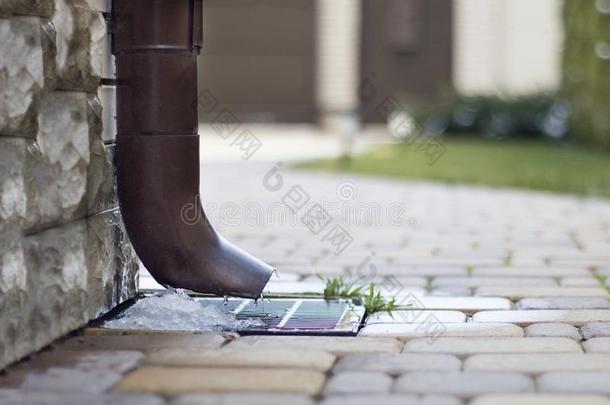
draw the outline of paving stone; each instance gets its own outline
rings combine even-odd
[[[416,309],[410,310],[407,309],[403,310],[395,310],[390,313],[386,312],[379,312],[371,315],[367,318],[366,325],[394,323],[420,323],[431,317],[433,317],[440,322],[445,323],[462,323],[466,322],[466,316],[464,313],[457,311],[431,310],[422,310]]]
[[[48,369],[41,373],[30,373],[25,376],[25,379],[20,389],[27,391],[50,392],[76,392],[96,394],[104,393],[122,378],[122,374],[115,371],[104,369],[91,369],[69,368],[54,367]]]
[[[429,295],[436,297],[465,297],[472,296],[472,289],[464,287],[442,287],[440,288],[435,288],[431,289]]]
[[[511,393],[529,392],[534,390],[534,385],[532,380],[528,376],[515,373],[490,373],[468,372],[414,372],[403,375],[397,379],[394,387],[394,391],[399,393],[422,394],[443,394],[454,395],[462,397],[470,397],[481,394],[492,393]]]
[[[553,322],[567,323],[579,326],[590,322],[601,321],[610,321],[610,310],[517,310],[513,311],[484,311],[476,313],[472,318],[473,322],[478,323],[483,323],[487,322],[498,323],[502,322],[511,323],[515,323],[521,325],[526,325],[534,323]]]
[[[510,301],[504,298],[490,297],[435,297],[425,296],[423,297],[412,297],[407,303],[411,304],[411,308],[415,308],[429,310],[455,310],[470,314],[483,310],[504,310],[511,309],[512,305]]]
[[[323,405],[368,405],[372,404],[395,405],[460,405],[463,403],[458,398],[440,395],[427,395],[421,396],[411,395],[395,394],[393,395],[334,395],[326,397],[318,404]]]
[[[160,397],[149,395],[107,394],[93,394],[89,393],[85,394],[70,392],[64,393],[23,391],[19,390],[0,390],[0,402],[4,405],[80,405],[84,404],[91,405],[162,405],[166,402]]]
[[[261,369],[253,368],[249,369],[227,368],[222,369],[214,368],[144,367],[129,374],[115,386],[115,390],[122,392],[141,393],[149,393],[165,395],[175,395],[206,392],[224,393],[235,392],[254,392],[289,393],[315,395],[321,391],[325,378],[324,374],[311,370],[287,369]]]
[[[107,36],[107,28],[102,13],[65,0],[55,0],[56,11],[51,20],[56,29],[55,41],[57,52],[55,59],[56,71],[56,87],[63,90],[79,90],[91,92],[95,92],[99,84],[103,69]]]
[[[306,368],[324,371],[331,369],[336,357],[328,352],[312,350],[260,349],[254,350],[225,348],[221,349],[199,350],[195,352],[190,348],[176,349],[162,349],[149,354],[146,358],[146,363],[162,366],[185,366],[208,367],[267,367],[290,368]]]
[[[527,337],[561,337],[573,339],[575,341],[580,341],[582,338],[577,328],[569,324],[561,323],[539,323],[527,326],[524,330]]]
[[[439,337],[432,345],[427,338],[420,338],[411,340],[406,343],[403,352],[447,353],[461,356],[480,353],[525,353],[530,352],[534,353],[549,352],[573,352],[578,353],[582,352],[580,345],[571,339],[563,338],[547,338],[495,337],[491,338],[483,337],[455,338],[449,337]]]
[[[538,373],[556,371],[610,371],[610,354],[588,354],[547,353],[543,354],[480,354],[472,356],[465,360],[464,365],[464,369],[468,371],[511,371],[527,373]]]
[[[539,287],[527,287],[523,286],[519,287],[489,286],[477,288],[474,295],[481,296],[486,296],[505,297],[514,300],[525,298],[546,297],[600,297],[607,298],[608,294],[606,290],[601,287]]]
[[[551,278],[547,278],[539,277],[535,278],[523,277],[490,277],[475,276],[471,277],[439,277],[434,279],[431,284],[432,287],[446,287],[450,286],[457,287],[468,287],[470,288],[486,286],[496,286],[500,285],[505,286],[555,286],[558,284]]]
[[[141,335],[123,335],[81,336],[71,338],[59,344],[59,349],[70,350],[129,350],[145,352],[150,352],[162,349],[184,348],[187,347],[194,351],[219,348],[225,341],[225,337],[221,334],[213,333],[191,334],[169,334]]]
[[[558,297],[554,298],[527,298],[518,301],[515,306],[517,310],[544,309],[610,309],[610,301],[605,298],[570,297]]]
[[[610,337],[601,337],[599,338],[593,338],[583,342],[583,347],[587,353],[610,353]]]
[[[243,336],[228,344],[226,348],[250,350],[267,349],[308,350],[315,349],[329,352],[341,355],[342,354],[357,352],[398,352],[402,349],[402,344],[399,340],[391,338],[365,337],[321,337],[299,336]]]
[[[516,267],[503,267],[499,268],[487,267],[477,268],[473,269],[472,274],[473,277],[585,277],[590,276],[590,272],[585,267],[581,268],[544,267]]]
[[[610,322],[591,322],[593,323],[588,323],[581,327],[581,332],[585,340],[586,339],[590,339],[596,337],[610,337]]]
[[[589,277],[565,277],[560,280],[560,286],[582,286],[584,287],[589,286],[598,286],[600,282],[590,275]]]
[[[393,383],[393,379],[389,376],[382,373],[359,371],[348,371],[332,375],[328,380],[324,389],[324,395],[341,394],[378,394],[389,393]]]
[[[333,370],[335,372],[343,372],[356,370],[374,372],[381,372],[394,375],[410,371],[449,371],[458,370],[462,367],[459,359],[451,355],[439,354],[404,353],[400,354],[388,353],[357,353],[355,354],[347,355],[339,359]]]
[[[471,401],[470,405],[555,405],[610,405],[610,400],[601,396],[585,395],[571,396],[543,394],[493,394],[477,397]]]
[[[0,45],[0,73],[3,79],[3,84],[0,90],[0,99],[4,100],[0,107],[0,134],[9,136],[28,137],[34,137],[38,128],[37,114],[43,89],[49,73],[46,68],[45,59],[49,55],[52,48],[52,41],[53,29],[44,25],[38,17],[25,17],[0,18],[0,35],[3,39]],[[53,7],[51,1],[44,1],[49,4]],[[15,2],[16,5],[24,2]]]
[[[21,386],[28,375],[44,374],[48,370],[52,368],[91,371],[99,370],[104,371],[110,371],[118,373],[124,373],[135,368],[144,357],[142,353],[134,351],[94,351],[90,352],[84,351],[46,350],[37,354],[30,359],[18,363],[10,367],[7,379],[0,384],[3,386],[16,388]]]
[[[243,394],[194,394],[181,396],[170,402],[170,405],[241,405],[245,404],[252,405],[283,405],[287,404],[294,405],[314,405],[314,401],[308,397],[303,395],[279,394],[251,394],[245,393]]]
[[[569,394],[597,394],[610,395],[610,372],[552,372],[541,375],[537,380],[538,390],[544,392],[551,392]]]
[[[481,323],[445,324],[429,320],[428,322],[415,324],[378,324],[365,326],[359,333],[359,336],[415,337],[429,337],[432,342],[437,338],[443,336],[447,337],[456,336],[466,337],[471,336],[510,336],[519,337],[523,336],[523,329],[516,325],[508,323]]]
[[[105,158],[99,154],[92,154],[92,140],[98,140],[94,145],[100,146],[101,122],[97,115],[98,110],[95,106],[94,96],[85,93],[64,91],[44,92],[41,100],[38,121],[40,128],[36,136],[38,154],[33,154],[28,160],[29,183],[27,189],[27,206],[26,231],[30,233],[85,217],[87,213],[88,198],[92,198],[98,192],[88,185],[89,167],[93,160]],[[91,197],[86,194],[91,191]]]

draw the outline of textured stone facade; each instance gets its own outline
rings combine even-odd
[[[63,0],[0,0],[0,157],[0,368],[46,345],[136,294],[138,261],[125,233],[118,208],[112,162],[114,146],[114,88],[100,85],[102,77],[112,78],[113,71],[106,25],[102,12],[107,11],[107,1]]]

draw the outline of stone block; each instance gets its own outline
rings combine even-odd
[[[53,27],[48,21],[35,17],[14,17],[7,19],[0,19],[0,78],[0,135],[23,137],[32,137],[36,135],[38,128],[38,110],[43,89],[52,81],[53,74],[53,64],[49,62],[54,58],[53,38],[55,34]],[[15,2],[21,5],[34,2]]]
[[[112,86],[101,86],[98,90],[97,96],[102,106],[102,119],[103,125],[102,140],[106,142],[114,141],[117,132],[116,125],[116,87]]]
[[[77,92],[49,92],[43,98],[39,118],[41,130],[37,137],[37,142],[29,151],[25,176],[27,195],[26,231],[30,233],[61,224],[116,207],[116,194],[114,183],[112,160],[112,147],[105,147],[101,139],[101,108],[95,96]]]
[[[46,17],[51,17],[54,11],[55,0],[10,0],[6,2],[8,7],[9,14],[11,13],[19,15],[26,15]]]
[[[95,93],[99,85],[105,61],[107,41],[107,27],[102,13],[73,0],[55,0],[56,6],[56,11],[51,20],[56,28],[56,46],[57,52],[55,60],[56,70],[56,88],[64,90],[80,90]]]
[[[129,244],[118,220],[117,210],[80,220],[24,237],[21,244],[23,251],[22,257],[15,249],[11,261],[3,254],[2,279],[2,288],[8,291],[2,295],[3,305],[1,313],[3,324],[3,349],[0,364],[5,365],[43,347],[59,337],[81,326],[94,317],[107,311],[119,303],[135,295],[137,291],[136,282],[138,263],[132,248]]]

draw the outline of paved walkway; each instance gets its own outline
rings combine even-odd
[[[213,223],[231,240],[277,266],[280,275],[269,287],[270,292],[321,292],[322,285],[314,274],[354,274],[376,282],[410,308],[370,317],[358,337],[292,337],[236,336],[232,334],[108,334],[90,329],[15,367],[0,379],[0,403],[34,403],[38,399],[60,403],[187,404],[401,404],[610,404],[610,304],[603,280],[610,275],[610,202],[540,193],[398,181],[288,170],[285,162],[278,172],[274,161],[253,161],[209,164],[203,166],[203,197]]]

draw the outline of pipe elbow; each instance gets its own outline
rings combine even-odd
[[[199,135],[184,136],[150,135],[146,136],[123,136],[118,138],[116,154],[118,194],[121,210],[128,234],[141,260],[153,277],[162,284],[217,295],[230,295],[251,298],[259,297],[272,274],[273,268],[233,245],[218,234],[210,224],[202,208],[198,191],[199,185]]]

